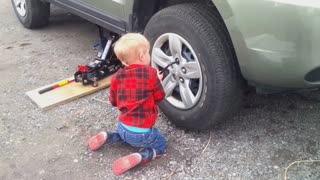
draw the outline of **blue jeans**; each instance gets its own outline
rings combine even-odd
[[[156,155],[162,155],[164,152],[166,148],[167,142],[163,135],[159,132],[159,130],[155,128],[151,128],[150,131],[146,132],[133,132],[128,130],[119,123],[118,122],[118,127],[116,131],[111,132],[107,132],[108,136],[106,143],[120,142],[124,142],[129,144],[134,147],[147,148],[151,148],[155,150],[156,151]]]

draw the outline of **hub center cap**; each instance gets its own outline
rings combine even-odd
[[[174,66],[173,69],[173,74],[177,76],[179,76],[179,71],[177,66]]]

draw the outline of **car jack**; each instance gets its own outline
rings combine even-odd
[[[99,52],[97,57],[91,62],[86,65],[78,65],[78,69],[76,73],[74,74],[74,78],[75,82],[79,83],[80,82],[84,85],[90,85],[90,84],[94,87],[98,87],[98,81],[103,78],[112,74],[122,67],[121,61],[118,60],[115,55],[111,47],[112,43],[116,41],[117,40],[119,36],[118,35],[113,33],[109,33],[109,37],[107,38],[107,42],[105,42],[106,40],[103,33],[103,29],[99,26],[98,25],[99,30],[100,40],[100,48],[104,46],[102,54]]]

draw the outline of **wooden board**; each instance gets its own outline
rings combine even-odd
[[[77,83],[73,82],[69,84],[63,86],[52,90],[42,94],[39,94],[38,91],[46,87],[51,86],[49,85],[45,86],[26,92],[26,95],[31,98],[32,101],[41,108],[46,110],[50,108],[54,107],[84,96],[95,92],[105,88],[109,87],[111,78],[111,76],[105,78],[98,81],[98,87],[92,87],[91,85],[85,86],[82,85],[82,83]],[[50,85],[57,84],[55,83],[54,83]],[[71,79],[73,78],[68,78]]]

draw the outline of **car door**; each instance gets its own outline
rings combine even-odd
[[[126,0],[77,0],[84,4],[93,8],[100,12],[100,13],[110,15],[114,17],[114,18],[118,18],[124,20],[126,20],[124,11],[124,7],[126,3]]]
[[[125,9],[128,9],[128,5],[130,5],[132,10],[132,2],[126,0],[46,0],[64,8],[77,15],[94,23],[112,31],[120,34],[124,33],[128,30],[129,18],[127,13],[125,13]]]

